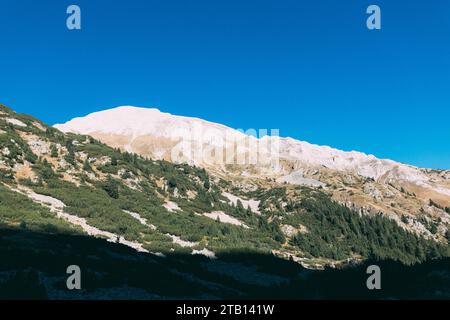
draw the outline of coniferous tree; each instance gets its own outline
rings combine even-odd
[[[51,147],[51,157],[56,158],[58,157],[58,152],[57,148],[55,144],[52,144]]]
[[[92,169],[88,160],[89,159],[85,159],[85,160],[83,164],[83,170],[86,171],[92,171]]]
[[[117,182],[110,176],[108,176],[107,180],[103,185],[103,190],[105,190],[108,195],[112,198],[117,199],[119,198],[119,191]]]
[[[113,166],[117,166],[118,162],[118,161],[117,157],[114,153],[111,158],[111,165]]]

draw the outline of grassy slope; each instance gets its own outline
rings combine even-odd
[[[344,259],[356,254],[365,257],[396,259],[406,264],[420,262],[426,259],[447,255],[448,247],[440,246],[405,232],[393,222],[382,217],[359,217],[349,209],[331,201],[324,193],[307,188],[300,188],[294,200],[287,198],[284,188],[274,189],[262,189],[248,195],[261,201],[262,217],[258,217],[241,207],[235,207],[223,202],[220,186],[213,183],[205,170],[185,165],[177,165],[162,161],[154,161],[118,151],[86,136],[65,135],[29,116],[18,115],[2,107],[3,112],[27,124],[25,128],[10,125],[0,119],[0,128],[6,133],[0,134],[0,147],[8,147],[10,154],[2,157],[5,164],[32,162],[34,171],[41,177],[37,182],[21,181],[39,193],[54,197],[64,202],[68,212],[85,218],[93,226],[122,235],[129,240],[137,240],[144,243],[148,250],[170,253],[172,249],[185,254],[187,250],[175,245],[164,233],[170,233],[191,241],[197,241],[216,252],[245,251],[265,253],[286,247],[286,239],[280,231],[280,224],[305,225],[310,232],[296,237],[287,244],[288,248],[309,257],[319,257],[333,259]],[[19,135],[20,131],[31,133],[54,145],[59,144],[67,149],[67,153],[56,155],[57,159],[72,163],[69,168],[82,183],[79,187],[62,179],[62,172],[58,172],[47,163],[33,154],[27,144]],[[10,215],[16,216],[15,224],[21,224],[20,217],[25,217],[22,227],[43,229],[50,222],[56,225],[60,222],[53,218],[40,207],[34,204],[26,214],[17,210],[16,203],[21,202],[19,198],[11,198],[3,187],[2,218],[11,220]],[[251,229],[244,229],[240,227],[221,223],[195,214],[213,210],[222,210],[246,223]],[[139,190],[133,190],[125,185],[125,177],[100,178],[99,174],[113,175],[123,171],[128,176],[140,177]],[[96,158],[111,157],[111,164],[87,164],[76,156],[82,152]],[[124,210],[136,212],[158,227],[158,231],[152,231],[122,211]],[[163,206],[162,196],[178,203],[183,211],[170,214]],[[10,171],[2,170],[0,176],[5,183],[14,185]],[[167,181],[167,189],[159,188],[156,183],[160,179]],[[285,200],[289,200],[289,211],[279,204]],[[36,121],[47,130],[43,132],[35,125]],[[95,173],[96,178],[92,180],[87,173]],[[190,192],[196,194],[195,198],[187,197]],[[174,197],[176,188],[180,197]]]

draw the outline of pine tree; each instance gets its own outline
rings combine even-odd
[[[89,159],[85,159],[85,160],[83,164],[83,170],[86,171],[92,171],[92,169],[88,160]]]
[[[430,231],[432,234],[436,234],[437,232],[437,228],[435,224],[433,222],[430,226]]]
[[[237,206],[236,206],[239,213],[240,213],[244,212],[244,208],[242,203],[240,199],[238,199],[237,202]]]
[[[111,161],[111,165],[113,166],[117,166],[118,162],[117,156],[114,154],[113,156],[112,154]]]
[[[52,144],[51,147],[51,157],[53,158],[57,158],[58,156],[58,151],[55,144]]]
[[[204,188],[207,190],[211,189],[210,188],[210,184],[209,179],[206,179],[204,183]]]
[[[107,181],[103,184],[103,188],[111,198],[118,199],[119,197],[119,191],[117,182],[110,176],[108,176]]]

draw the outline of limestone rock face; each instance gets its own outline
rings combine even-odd
[[[347,187],[353,186],[374,199],[395,198],[392,187],[414,195],[423,201],[432,199],[443,206],[450,206],[450,172],[424,169],[354,151],[348,152],[293,139],[270,135],[258,138],[219,124],[200,119],[173,115],[159,111],[158,109],[124,106],[90,114],[84,117],[74,119],[64,124],[56,124],[55,128],[65,132],[88,134],[104,142],[108,145],[155,159],[162,159],[174,162],[183,162],[204,167],[214,172],[239,176],[276,179],[281,183],[286,183],[322,187],[333,183],[333,177],[341,176],[341,183]],[[370,179],[384,187],[378,190],[374,185],[368,186],[357,182],[359,178]],[[322,173],[331,173],[331,180]]]

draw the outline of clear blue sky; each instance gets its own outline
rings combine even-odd
[[[121,105],[153,106],[174,114],[200,117],[236,128],[279,128],[281,135],[348,150],[356,150],[421,166],[450,169],[450,2],[446,0],[395,1],[327,0],[90,0],[0,0],[0,101],[19,112],[31,114],[51,124],[99,110]],[[382,31],[369,31],[366,27],[366,7],[376,3],[382,8]],[[71,4],[78,4],[82,11],[82,31],[69,31],[66,27],[66,8]]]

